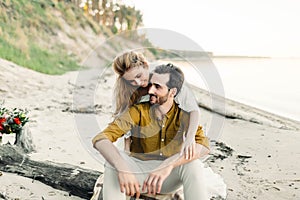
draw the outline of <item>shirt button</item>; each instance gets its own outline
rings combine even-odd
[[[160,153],[160,156],[162,156],[162,153]]]
[[[165,139],[161,139],[162,143],[164,140]]]

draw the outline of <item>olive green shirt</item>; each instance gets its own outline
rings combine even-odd
[[[132,133],[132,142],[130,147],[131,155],[142,160],[162,160],[180,152],[181,146],[183,142],[183,137],[188,128],[189,118],[189,114],[178,107],[178,105],[174,102],[168,113],[160,121],[155,114],[156,105],[152,105],[148,102],[134,105],[118,117],[111,123],[100,133],[93,138],[93,144],[102,139],[107,139],[114,142],[130,130]],[[207,137],[205,136],[201,126],[199,126],[195,135],[195,142],[209,148],[209,142]]]

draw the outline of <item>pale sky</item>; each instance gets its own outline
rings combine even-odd
[[[240,55],[263,56],[286,57],[300,57],[300,1],[296,0],[183,0],[126,0],[130,3],[143,12],[144,28],[155,28],[166,29],[180,33],[194,41],[206,51],[212,51],[216,55]]]

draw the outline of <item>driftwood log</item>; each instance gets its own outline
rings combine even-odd
[[[14,173],[25,177],[32,178],[32,182],[33,181],[37,180],[54,188],[69,192],[70,195],[74,195],[86,199],[90,199],[93,194],[94,185],[97,179],[101,173],[97,171],[90,170],[81,168],[67,164],[60,164],[49,162],[42,162],[31,160],[23,151],[20,147],[16,146],[6,145],[2,145],[0,148],[0,170],[5,172]]]
[[[75,166],[68,164],[60,164],[51,162],[47,162],[37,161],[31,160],[27,153],[34,151],[34,147],[32,143],[32,139],[31,134],[28,128],[24,127],[24,128],[17,136],[16,145],[0,145],[0,171],[14,173],[28,178],[32,178],[32,182],[36,180],[41,182],[54,188],[69,192],[69,195],[74,195],[86,199],[90,199],[93,194],[93,189],[97,179],[101,173],[97,171],[85,169]]]

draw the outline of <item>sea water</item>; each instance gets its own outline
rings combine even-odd
[[[215,69],[219,76],[225,93],[225,97],[248,105],[256,107],[269,112],[300,121],[300,58],[250,58],[227,57],[223,58],[214,58],[209,61],[205,60],[193,60],[188,64],[181,62],[175,62],[178,64],[184,64],[183,70],[188,82],[196,86],[209,91],[210,86],[206,76],[213,69]]]

